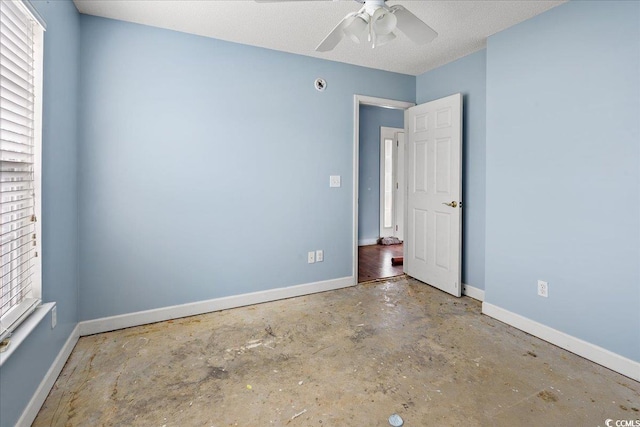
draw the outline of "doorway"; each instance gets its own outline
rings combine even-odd
[[[459,93],[417,106],[412,103],[354,95],[354,121],[353,234],[353,270],[354,284],[358,284],[359,260],[359,205],[361,196],[359,178],[361,130],[360,109],[362,104],[404,111],[406,181],[404,190],[404,236],[406,243],[403,253],[403,272],[425,283],[456,296],[461,296],[462,208],[461,166],[462,140],[462,95]]]
[[[359,219],[358,283],[397,276],[403,274],[403,240],[404,199],[403,195],[404,181],[404,112],[400,110],[383,109],[379,107],[363,106],[361,110],[360,181]],[[376,218],[378,222],[378,229],[374,228]],[[383,124],[403,127],[379,126]],[[377,192],[375,188],[376,180],[378,185]]]
[[[404,214],[402,210],[404,203],[404,184],[397,181],[404,176],[404,172],[398,173],[398,164],[404,165],[404,151],[398,146],[405,141],[397,139],[404,134],[404,111],[415,104],[404,102],[356,95],[354,105],[354,261],[354,275],[356,283],[404,274],[402,264],[392,265],[392,258],[399,258],[403,256],[403,245],[378,245],[379,237],[398,237],[402,239]]]

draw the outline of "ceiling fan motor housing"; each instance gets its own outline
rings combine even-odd
[[[369,15],[373,16],[376,11],[381,8],[385,7],[386,0],[365,0],[364,3],[364,8]]]

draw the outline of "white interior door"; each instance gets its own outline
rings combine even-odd
[[[402,241],[404,240],[404,218],[405,196],[405,136],[404,131],[400,132],[396,132],[396,150],[394,153],[394,174],[395,178],[394,199],[394,215],[395,229],[394,233],[395,237]]]
[[[411,108],[405,112],[405,130],[407,139],[406,154],[407,180],[408,181],[405,243],[404,248],[404,269],[407,274],[423,282],[456,296],[461,296],[461,148],[462,126],[462,97],[460,93]]]
[[[396,168],[398,151],[396,135],[404,129],[385,127],[381,127],[380,130],[380,237],[390,237],[395,235],[396,225],[396,218],[395,205],[397,205],[395,187],[397,182],[396,177],[397,172]]]

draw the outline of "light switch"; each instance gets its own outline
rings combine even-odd
[[[333,175],[331,176],[330,177],[330,187],[335,188],[341,187],[341,176],[337,175]]]

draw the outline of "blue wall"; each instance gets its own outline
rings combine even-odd
[[[486,146],[485,142],[486,104],[486,50],[482,50],[418,76],[416,86],[416,97],[418,105],[457,93],[463,94],[463,166],[462,173],[463,221],[462,282],[481,289],[485,289],[485,258],[484,254],[485,244],[485,183],[486,167],[485,154]]]
[[[365,240],[378,239],[380,232],[380,126],[389,127],[404,128],[404,111],[365,105],[361,105],[360,109],[359,144],[359,183],[358,240]]]
[[[352,276],[353,96],[359,94],[411,101],[415,98],[415,77],[321,60],[128,23],[82,15],[81,20],[81,94],[80,133],[83,143],[79,151],[81,264],[80,316],[83,320],[244,293]],[[325,251],[324,263],[307,264],[306,253],[319,248]],[[326,92],[316,92],[313,82],[319,76],[328,81]],[[342,175],[342,188],[329,188],[329,175]]]
[[[77,88],[78,70],[79,14],[71,1],[40,1],[33,4],[46,21],[43,87],[43,144],[42,255],[43,302],[56,301],[58,309],[58,326],[52,330],[50,316],[46,317],[4,364],[0,369],[0,426],[13,426],[22,413],[49,368],[77,323],[78,264],[77,201]]]
[[[463,278],[471,286],[486,287],[486,301],[640,362],[640,143],[640,4],[636,2],[570,2],[489,38],[488,49],[417,77],[394,74],[78,14],[70,0],[34,3],[49,25],[45,38],[43,249],[43,300],[58,303],[58,326],[52,331],[47,317],[0,370],[0,426],[13,426],[78,320],[351,275],[352,127],[353,93],[421,103],[457,92],[464,94],[464,190],[465,212]],[[306,251],[325,249],[325,263],[306,265]],[[550,298],[536,296],[536,279],[549,281]],[[318,94],[311,83],[320,75],[330,83],[326,92]],[[343,188],[329,189],[328,175],[342,174]]]
[[[636,361],[640,361],[640,131],[640,2],[588,2],[584,1],[565,4],[489,38],[487,54],[487,152],[486,301],[602,347]],[[536,296],[536,279],[548,280],[549,299]]]

